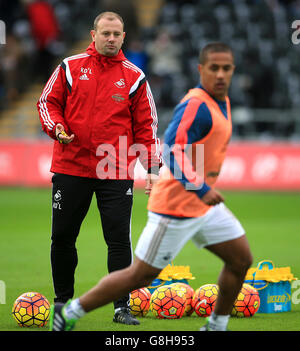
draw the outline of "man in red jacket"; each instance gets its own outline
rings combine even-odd
[[[91,35],[93,40],[85,53],[65,58],[52,75],[47,83],[37,104],[43,130],[55,140],[51,170],[54,174],[52,180],[53,184],[52,205],[53,209],[52,226],[51,262],[55,294],[54,302],[65,302],[74,295],[74,274],[77,263],[77,253],[75,244],[82,222],[87,214],[94,192],[101,218],[104,237],[108,247],[108,267],[109,273],[131,265],[132,257],[130,234],[133,182],[133,170],[138,156],[147,173],[145,193],[149,194],[157,176],[161,164],[159,150],[159,140],[156,136],[157,128],[157,117],[155,105],[150,88],[143,72],[125,58],[121,49],[125,35],[123,20],[117,13],[105,12],[96,17]],[[114,302],[115,312],[113,321],[126,324],[140,324],[129,312],[129,294]]]

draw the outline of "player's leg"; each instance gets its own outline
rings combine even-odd
[[[136,258],[133,264],[125,269],[113,272],[102,278],[98,284],[79,298],[68,302],[67,304],[56,304],[55,306],[51,306],[50,319],[50,331],[67,331],[73,329],[78,319],[82,317],[88,312],[112,302],[127,294],[130,291],[149,285],[157,276],[161,270],[151,266]]]
[[[73,297],[74,291],[74,274],[77,264],[77,251],[75,245],[76,239],[79,233],[81,224],[88,210],[92,197],[92,192],[89,188],[88,179],[60,174],[55,174],[52,179],[53,185],[52,194],[52,215],[51,258],[52,274],[55,293],[55,302],[64,302]]]
[[[231,313],[234,302],[241,288],[248,269],[252,263],[252,257],[247,239],[245,235],[244,235],[236,239],[213,245],[207,247],[207,249],[222,259],[224,263],[223,268],[219,276],[218,282],[219,288],[219,293],[214,312],[218,315],[228,315]]]
[[[80,303],[85,312],[88,312],[118,299],[122,296],[133,290],[147,286],[159,275],[161,269],[156,268],[149,265],[138,258],[135,258],[134,263],[125,269],[113,272],[101,279],[99,283],[96,286],[80,297]]]
[[[214,311],[209,320],[210,327],[225,331],[233,304],[243,283],[246,273],[252,262],[252,257],[244,229],[234,215],[228,210],[224,204],[220,204],[213,207],[204,217],[203,225],[200,232],[192,239],[199,245],[205,246],[207,249],[223,260],[224,266],[220,274],[218,283],[219,287],[219,292],[218,297]]]

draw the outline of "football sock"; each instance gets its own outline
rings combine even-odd
[[[209,327],[213,329],[213,330],[222,331],[226,331],[230,315],[216,315],[213,311],[209,319]]]
[[[76,320],[84,316],[86,313],[82,307],[80,303],[79,298],[78,299],[72,300],[70,304],[65,307],[64,312],[65,315],[67,319],[76,319]]]

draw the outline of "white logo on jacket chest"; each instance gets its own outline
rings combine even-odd
[[[81,70],[80,70],[82,74],[79,78],[81,80],[89,80],[88,74],[92,75],[90,74],[92,74],[92,70],[89,68],[87,68],[81,67]]]
[[[119,88],[124,88],[126,86],[125,81],[122,77],[120,80],[114,83],[114,85],[118,87]]]

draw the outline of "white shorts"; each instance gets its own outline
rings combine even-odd
[[[196,245],[199,248],[235,239],[245,234],[243,227],[233,214],[227,208],[223,203],[213,206],[205,215],[200,217],[181,219],[172,218],[149,212],[147,223],[140,237],[136,247],[135,254],[138,258],[150,265],[157,268],[162,269],[174,259],[190,238]]]

